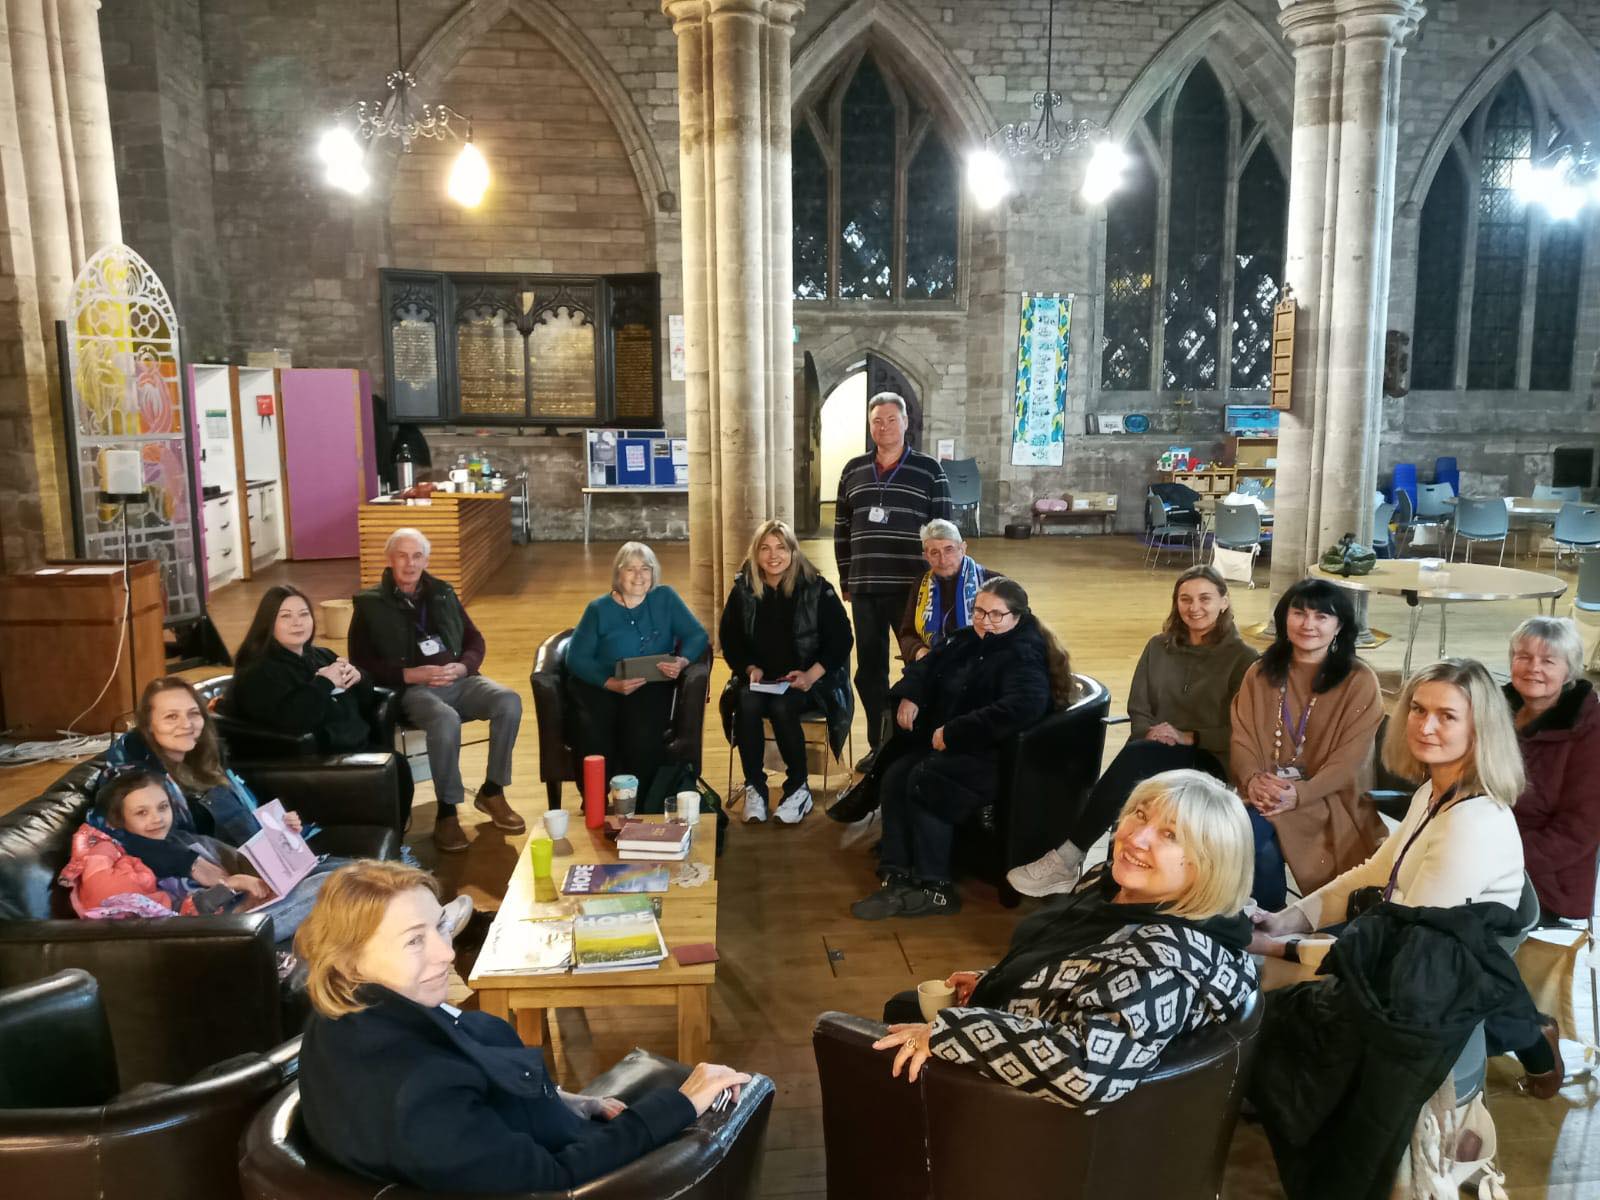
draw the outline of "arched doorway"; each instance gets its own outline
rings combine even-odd
[[[832,531],[838,480],[846,462],[862,452],[862,431],[866,423],[867,376],[864,369],[857,369],[831,390],[820,405],[819,488],[821,502],[819,528],[825,537]]]

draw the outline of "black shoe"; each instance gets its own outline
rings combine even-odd
[[[910,917],[937,915],[956,915],[961,909],[960,896],[954,884],[934,884],[906,889],[901,900],[899,915]]]
[[[859,774],[864,774],[869,771],[875,759],[877,753],[877,749],[873,748],[855,763],[854,770]]]
[[[833,803],[827,810],[827,814],[832,820],[844,824],[854,824],[879,807],[879,801],[877,781],[863,778],[854,781],[839,791]]]
[[[884,880],[877,891],[852,905],[850,914],[858,919],[872,921],[903,915],[905,903],[909,897],[920,895],[920,890],[909,884],[900,876],[890,876]]]

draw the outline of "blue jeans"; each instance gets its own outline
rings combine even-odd
[[[1246,807],[1252,827],[1255,846],[1255,864],[1251,895],[1259,906],[1269,912],[1278,912],[1287,903],[1286,864],[1275,829],[1269,820],[1253,807]]]

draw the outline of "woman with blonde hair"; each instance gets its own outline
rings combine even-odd
[[[397,863],[365,861],[347,866],[330,877],[295,942],[308,971],[307,989],[314,1011],[304,1033],[299,1063],[301,1108],[307,1134],[323,1153],[352,1172],[405,1186],[456,1193],[563,1192],[605,1175],[678,1136],[726,1090],[736,1096],[750,1076],[707,1063],[683,1070],[674,1087],[656,1087],[623,1101],[565,1094],[547,1077],[540,1049],[524,1047],[513,1028],[499,1018],[447,1004],[454,950],[448,916],[438,899],[439,885],[429,873]]]
[[[787,772],[782,797],[775,814],[779,822],[796,825],[815,804],[807,780],[806,746],[800,718],[808,712],[820,711],[827,719],[830,751],[837,757],[843,750],[855,708],[848,671],[853,639],[849,619],[834,588],[805,557],[791,528],[782,520],[763,521],[752,538],[747,557],[733,583],[719,626],[719,640],[732,674],[720,703],[725,731],[737,749],[744,776],[743,795],[745,822],[765,821],[769,797],[764,767],[765,723],[769,721]],[[766,689],[783,686],[781,694]]]
[[[916,992],[899,993],[884,1008],[890,1031],[874,1048],[897,1051],[892,1070],[914,1082],[930,1055],[965,1065],[1048,1101],[1092,1112],[1126,1094],[1158,1066],[1161,1053],[1174,1037],[1238,1017],[1256,989],[1256,967],[1248,952],[1251,922],[1242,915],[1254,869],[1251,826],[1237,796],[1210,775],[1187,769],[1160,773],[1133,789],[1116,825],[1110,861],[1087,872],[1072,892],[1020,922],[1004,959],[986,972],[957,972],[947,979],[955,1000],[931,1024],[921,1023]]]
[[[648,794],[655,772],[665,763],[667,735],[676,694],[675,683],[683,670],[706,650],[709,640],[705,630],[673,589],[661,582],[660,562],[647,544],[629,541],[620,548],[614,560],[611,591],[588,604],[571,637],[566,654],[568,694],[576,716],[575,740],[580,756],[604,756],[608,775],[627,774],[637,776],[641,796]],[[658,670],[664,682],[618,677],[617,666],[624,659],[662,655]]]

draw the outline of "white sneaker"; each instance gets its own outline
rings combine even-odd
[[[474,908],[471,896],[459,894],[456,898],[443,906],[441,922],[442,931],[447,931],[452,940],[458,936],[471,918]]]
[[[1012,869],[1007,874],[1007,880],[1017,892],[1032,897],[1040,897],[1070,891],[1079,879],[1080,869],[1070,866],[1056,850],[1052,849],[1035,861]]]
[[[845,826],[840,839],[840,849],[847,849],[859,844],[869,843],[881,836],[881,809],[874,809],[861,819]]]
[[[743,789],[743,820],[747,823],[765,823],[768,814],[766,801],[760,793],[746,785]]]
[[[812,808],[814,804],[813,796],[807,784],[803,784],[782,800],[774,814],[779,822],[792,825],[798,824]]]

